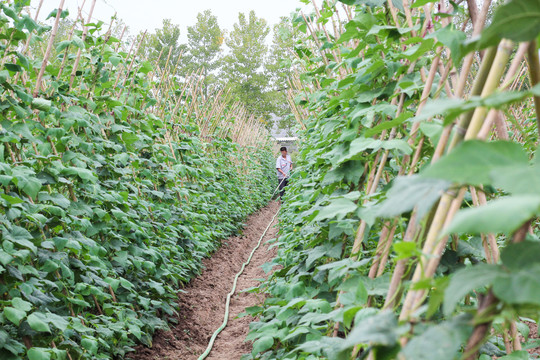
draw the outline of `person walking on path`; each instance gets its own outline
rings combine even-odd
[[[280,199],[282,198],[285,192],[285,188],[288,184],[288,179],[289,174],[293,167],[290,155],[287,154],[287,147],[280,147],[281,155],[277,159],[276,163],[277,175],[279,184],[280,195]]]

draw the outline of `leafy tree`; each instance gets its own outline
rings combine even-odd
[[[172,23],[170,19],[164,19],[162,28],[156,29],[155,33],[147,35],[141,45],[140,54],[148,60],[151,61],[155,61],[159,58],[158,66],[163,70],[168,66],[169,66],[170,71],[174,71],[179,60],[179,58],[186,49],[186,44],[179,44],[180,30],[179,25]],[[171,47],[172,49],[169,61],[167,66],[167,61]],[[140,33],[139,38],[143,35]]]
[[[247,16],[243,13],[239,13],[238,20],[226,41],[226,43],[231,52],[224,58],[223,78],[227,83],[236,99],[242,102],[251,113],[269,119],[273,108],[272,104],[268,95],[269,85],[269,79],[264,73],[263,65],[266,59],[268,48],[265,42],[270,30],[266,20],[257,17],[253,10]]]
[[[210,10],[207,10],[197,15],[197,22],[195,25],[188,27],[188,41],[187,48],[189,53],[186,57],[185,65],[184,69],[190,72],[203,68],[204,84],[206,93],[209,85],[215,82],[215,75],[211,73],[219,67],[219,55],[222,50],[224,38],[224,33],[219,26],[216,16],[212,14]]]
[[[278,118],[277,124],[278,128],[286,130],[290,136],[292,133],[292,129],[296,122],[290,111],[287,99],[287,92],[289,89],[289,82],[293,69],[293,62],[294,58],[293,53],[294,46],[299,37],[298,34],[298,29],[294,29],[289,18],[282,17],[279,23],[275,24],[273,28],[273,42],[265,67],[265,73],[269,80],[270,91],[268,92],[268,96],[273,106],[273,112]]]

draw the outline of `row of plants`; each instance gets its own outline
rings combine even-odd
[[[529,339],[530,326],[535,327],[540,315],[540,241],[537,224],[540,208],[537,149],[539,128],[540,83],[538,0],[511,0],[505,4],[422,0],[413,1],[390,1],[341,0],[324,1],[309,14],[296,13],[290,20],[302,36],[296,46],[294,64],[300,74],[291,98],[302,141],[298,160],[280,213],[279,254],[266,268],[276,270],[258,289],[269,295],[263,304],[245,310],[258,319],[251,324],[248,339],[253,341],[253,351],[244,359],[440,359],[534,359],[527,350],[540,346],[538,339]]]
[[[0,6],[0,267],[0,358],[40,360],[57,359],[99,359],[122,358],[136,343],[150,345],[155,329],[164,329],[177,312],[176,294],[201,268],[201,260],[219,247],[221,240],[239,231],[246,216],[266,204],[271,196],[274,184],[272,145],[265,129],[239,107],[218,96],[207,99],[202,95],[198,73],[182,83],[170,75],[173,64],[161,71],[137,55],[137,43],[125,50],[121,39],[113,37],[100,23],[83,23],[79,18],[67,41],[54,41],[59,19],[69,15],[61,6],[48,16],[53,19],[53,26],[42,25],[25,12],[30,1],[1,1]],[[29,52],[39,42],[47,43],[47,51],[41,55]]]

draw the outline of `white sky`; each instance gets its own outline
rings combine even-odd
[[[151,32],[160,27],[163,19],[170,18],[173,23],[180,25],[181,33],[181,42],[186,42],[187,26],[193,25],[196,21],[196,17],[199,12],[209,9],[218,17],[219,24],[222,29],[231,30],[233,25],[237,21],[239,12],[248,12],[254,9],[257,16],[266,19],[270,26],[278,22],[281,16],[287,16],[297,8],[306,6],[298,0],[173,0],[97,0],[93,16],[94,20],[99,20],[109,23],[110,17],[115,14],[129,26],[130,34],[134,35],[141,31],[147,30]],[[60,0],[45,0],[38,19],[43,20],[51,11],[58,7]],[[66,0],[66,6],[69,10],[72,18],[76,16],[78,7],[82,4],[84,0]],[[85,8],[83,12],[85,20],[87,18],[91,0],[86,0]],[[32,0],[33,14],[40,0]]]

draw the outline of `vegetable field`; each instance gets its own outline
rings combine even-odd
[[[188,280],[199,272],[202,259],[217,249],[221,240],[238,231],[245,217],[268,202],[274,187],[273,149],[266,129],[238,104],[229,101],[224,93],[206,99],[202,94],[200,73],[195,72],[183,82],[170,75],[176,64],[170,63],[163,69],[139,56],[137,40],[125,49],[125,40],[112,36],[110,29],[82,18],[84,31],[74,26],[67,41],[54,41],[59,22],[66,14],[61,0],[59,8],[48,16],[54,20],[52,27],[45,27],[25,11],[26,1],[0,1],[0,231],[0,358],[40,360],[57,359],[97,359],[122,358],[137,343],[150,344],[155,330],[165,328],[176,307],[176,294]]]
[[[539,166],[537,150],[540,115],[540,68],[538,53],[540,1],[536,0],[511,0],[504,4],[488,1],[384,1],[344,0],[316,2],[312,13],[298,13],[291,19],[298,37],[292,61],[297,76],[291,80],[290,103],[300,129],[300,156],[280,214],[279,256],[272,263],[278,270],[259,288],[270,295],[263,305],[246,309],[259,319],[252,324],[248,339],[254,341],[252,354],[244,358],[271,359],[503,359],[531,359],[539,340],[528,338],[531,327],[535,331],[540,312]]]
[[[152,346],[154,333],[178,324],[178,294],[187,282],[200,273],[203,259],[212,255],[227,237],[240,233],[245,217],[268,204],[275,187],[275,146],[265,125],[271,108],[291,113],[282,123],[297,122],[300,151],[281,206],[277,243],[277,258],[261,267],[273,271],[254,291],[265,303],[245,308],[255,319],[248,328],[253,350],[242,359],[284,359],[523,360],[540,358],[537,323],[540,319],[540,163],[537,152],[540,130],[540,1],[442,0],[300,0],[313,10],[296,12],[275,27],[273,52],[269,53],[263,43],[271,28],[254,14],[242,15],[228,42],[230,54],[219,60],[224,35],[210,11],[199,16],[198,26],[191,27],[189,47],[176,44],[180,31],[169,21],[147,41],[144,33],[129,39],[111,23],[91,22],[95,1],[70,24],[63,0],[44,23],[37,20],[43,0],[32,14],[29,0],[4,0],[0,7],[0,360],[123,359],[138,345]],[[197,56],[186,66],[181,53],[188,48],[210,67],[195,69]],[[250,61],[238,68],[251,42],[258,45]],[[207,38],[214,42],[209,49],[191,48]],[[236,274],[235,264],[229,261],[226,273]],[[204,34],[205,24],[211,24],[212,34]],[[229,338],[241,332],[239,322]],[[169,48],[162,39],[174,40]],[[212,336],[198,333],[199,340]],[[286,92],[289,109],[284,110]]]

